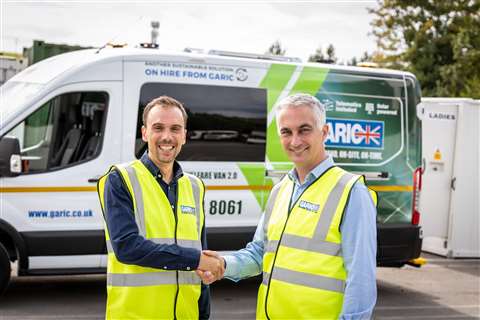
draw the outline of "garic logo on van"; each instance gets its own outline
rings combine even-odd
[[[384,135],[384,121],[376,121],[340,119],[328,118],[327,123],[329,130],[328,136],[325,142],[326,145],[331,147],[348,148],[358,148],[379,149],[383,149]]]
[[[248,73],[246,69],[244,68],[237,68],[235,72],[236,76],[236,79],[239,81],[244,81],[248,79]]]

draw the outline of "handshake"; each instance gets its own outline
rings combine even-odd
[[[215,251],[203,250],[200,257],[200,261],[197,269],[195,272],[201,279],[204,284],[210,284],[218,280],[222,279],[225,271],[225,263],[223,258]]]

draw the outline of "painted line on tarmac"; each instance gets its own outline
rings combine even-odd
[[[431,264],[427,265],[424,265],[420,268],[428,268],[447,268],[452,267],[450,268],[467,269],[473,269],[480,268],[480,263],[479,265],[469,264]]]
[[[427,315],[423,315],[421,316],[375,316],[375,319],[379,320],[384,319],[392,319],[390,320],[399,319],[475,319],[478,317],[474,315]]]
[[[476,304],[478,305],[443,305],[433,306],[429,305],[423,306],[390,306],[376,307],[375,310],[391,310],[418,309],[465,309],[476,308],[480,308],[480,305]]]
[[[463,262],[473,263],[475,262],[480,264],[480,259],[476,259],[472,258],[473,259],[449,259],[433,258],[423,257],[427,260],[427,264],[431,262],[440,263],[465,263]]]

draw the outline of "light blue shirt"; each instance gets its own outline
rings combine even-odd
[[[376,302],[377,293],[376,286],[376,251],[377,247],[376,228],[376,209],[367,188],[362,183],[356,183],[352,189],[340,228],[342,240],[342,252],[347,274],[343,305],[340,319],[345,320],[370,319]],[[258,225],[253,239],[245,248],[225,256],[226,264],[225,278],[235,281],[261,274],[264,249],[264,215],[262,215]],[[308,174],[303,184],[300,184],[295,169],[288,174],[295,184],[291,204],[295,202],[305,189],[330,167],[334,165],[333,159],[329,156]]]

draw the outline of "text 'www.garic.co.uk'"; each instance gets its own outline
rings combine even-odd
[[[44,210],[36,210],[28,211],[28,217],[31,218],[72,218],[91,217],[93,216],[93,212],[90,208],[86,210],[52,210],[48,211]]]

